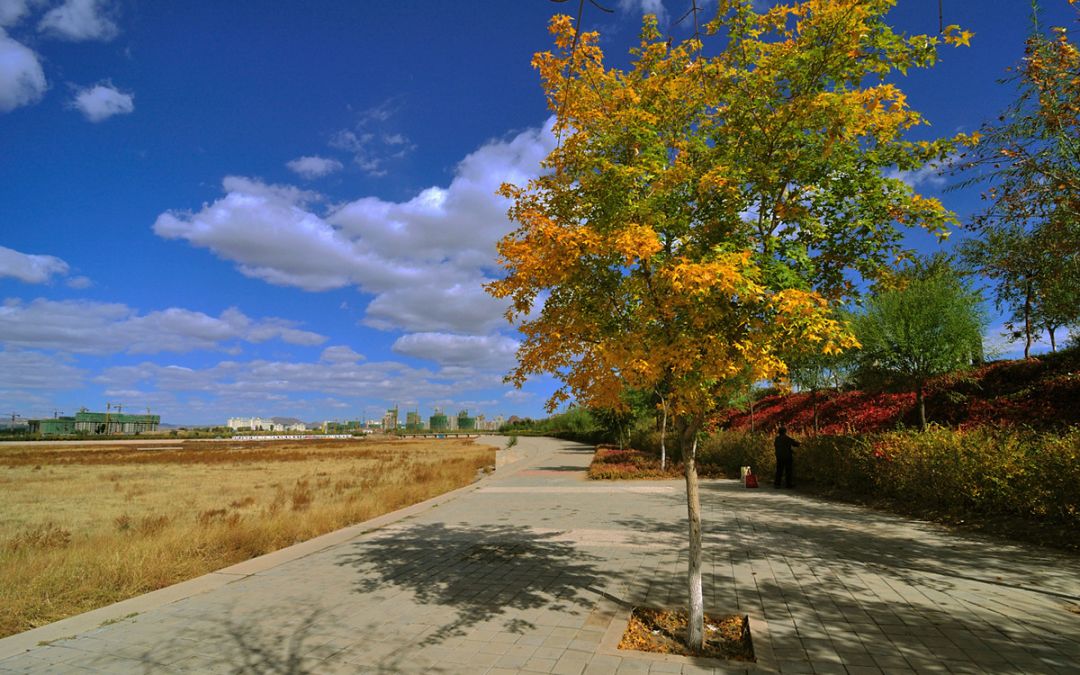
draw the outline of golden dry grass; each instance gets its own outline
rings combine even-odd
[[[200,575],[423,500],[470,483],[481,469],[494,465],[494,448],[459,439],[405,441],[187,442],[163,449],[125,445],[0,447],[0,638]]]

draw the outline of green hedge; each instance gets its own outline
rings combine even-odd
[[[795,482],[821,492],[851,499],[889,499],[919,505],[920,510],[1019,516],[1080,527],[1080,429],[1075,428],[1060,434],[1018,429],[979,428],[968,430],[933,428],[924,433],[905,431],[859,436],[824,436],[801,438],[795,461]],[[731,431],[720,431],[699,441],[699,464],[730,477],[738,476],[739,466],[750,465],[763,483],[771,481],[775,466],[771,436]],[[651,432],[637,437],[634,446],[652,453],[659,453],[659,435]]]

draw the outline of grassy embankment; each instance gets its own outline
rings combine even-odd
[[[886,508],[901,513],[1027,541],[1080,551],[1080,542],[1074,534],[1080,530],[1080,428],[1059,432],[984,427],[966,430],[934,428],[926,432],[905,431],[848,436],[804,437],[796,453],[795,476],[799,488],[829,497]],[[699,471],[702,476],[738,478],[740,466],[752,466],[764,488],[771,482],[775,462],[770,435],[740,431],[718,431],[703,439],[699,446]],[[593,479],[680,478],[683,472],[676,453],[666,472],[659,471],[658,433],[637,436],[632,451],[600,447],[588,472]]]
[[[471,441],[449,439],[437,441],[331,441],[303,442],[186,443],[179,449],[140,449],[136,446],[51,447],[43,444],[0,448],[0,636],[5,636],[191,578],[441,494],[474,481],[478,471],[494,464],[494,449]]]
[[[997,362],[935,379],[928,388],[927,412],[934,425],[924,434],[910,429],[914,421],[913,394],[849,390],[767,396],[748,409],[722,411],[715,422],[724,428],[704,437],[699,447],[699,471],[705,477],[738,477],[739,466],[751,465],[762,483],[770,484],[775,462],[770,438],[776,427],[785,424],[804,445],[796,450],[796,478],[800,488],[830,497],[878,506],[910,515],[1080,551],[1080,441],[1080,347],[1033,359]],[[590,469],[590,477],[602,479],[682,477],[677,451],[667,471],[659,471],[659,434],[646,432],[636,434],[629,451],[601,447]],[[669,435],[669,453],[675,443]]]

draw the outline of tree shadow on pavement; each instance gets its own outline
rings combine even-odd
[[[417,644],[434,646],[452,637],[463,636],[471,626],[504,617],[502,631],[521,634],[535,627],[527,611],[544,609],[579,614],[591,610],[599,594],[595,589],[603,575],[597,559],[576,548],[571,542],[557,540],[558,533],[539,533],[514,526],[450,527],[440,523],[401,528],[352,545],[336,564],[357,570],[354,592],[382,597],[392,604],[393,598],[430,608],[432,615],[449,614],[448,620],[432,620],[433,630],[425,634]]]
[[[712,510],[722,516],[712,527],[706,522],[706,530],[740,536],[762,551],[774,551],[882,566],[896,572],[928,573],[963,580],[1019,588],[1071,600],[1080,600],[1080,557],[1061,552],[1025,546],[978,536],[951,532],[940,526],[858,506],[822,501],[811,497],[766,489],[756,491],[748,490],[731,481],[717,481],[702,486],[703,502],[715,502]]]
[[[709,604],[738,602],[739,609],[765,617],[770,625],[770,643],[780,660],[827,662],[839,653],[847,665],[903,669],[948,665],[966,669],[1031,672],[1060,668],[1080,657],[1080,618],[1070,615],[1069,600],[1080,586],[1075,559],[1052,552],[1031,552],[969,537],[953,536],[932,526],[854,507],[836,505],[786,493],[748,490],[730,481],[702,485],[704,555],[713,574],[706,579],[706,609],[731,610]],[[685,518],[663,519],[642,516],[617,519],[614,524],[637,532],[686,538]]]
[[[315,609],[301,615],[294,606],[267,606],[258,619],[238,618],[233,611],[222,617],[205,616],[186,622],[176,630],[171,639],[156,644],[141,655],[145,673],[198,672],[281,675],[299,675],[319,672],[323,659],[331,656],[334,650],[319,641],[319,636],[332,621],[322,609]],[[251,616],[250,612],[241,614]]]

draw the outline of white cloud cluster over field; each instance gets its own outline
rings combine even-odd
[[[225,196],[195,212],[163,212],[152,227],[161,238],[186,240],[234,263],[240,273],[273,284],[317,291],[353,286],[374,297],[366,308],[364,324],[383,330],[423,334],[397,343],[399,351],[415,356],[433,352],[419,347],[436,339],[452,353],[476,353],[477,335],[503,350],[507,343],[494,334],[505,325],[506,303],[492,298],[483,289],[495,265],[495,243],[513,228],[505,213],[508,203],[494,193],[503,182],[523,184],[535,175],[541,161],[554,146],[549,123],[542,128],[525,131],[511,139],[491,141],[461,161],[449,186],[427,188],[406,201],[394,202],[372,197],[360,198],[321,212],[313,207],[321,201],[317,194],[290,186],[272,185],[251,178],[227,177],[223,183]]]
[[[10,299],[0,306],[0,342],[15,347],[55,350],[72,354],[111,354],[115,353],[154,354],[165,352],[182,353],[198,350],[234,350],[239,342],[259,343],[275,339],[294,345],[315,346],[327,341],[324,336],[297,328],[294,322],[276,318],[252,319],[235,308],[227,309],[216,318],[201,312],[174,307],[142,314],[123,304],[73,300],[55,301],[40,298],[28,303]]]

